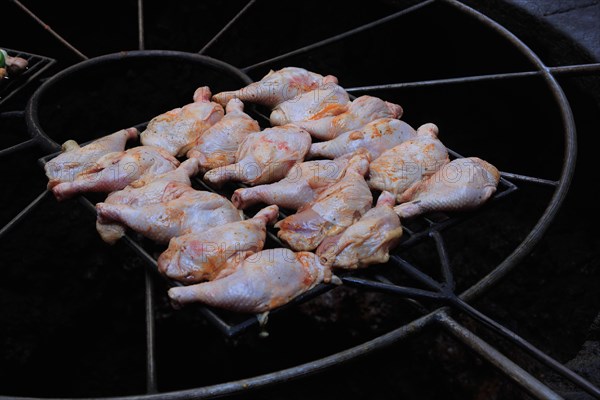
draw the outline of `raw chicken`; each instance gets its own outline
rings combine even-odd
[[[316,251],[324,265],[340,268],[351,269],[362,268],[372,264],[384,263],[389,260],[389,250],[397,244],[402,234],[402,230],[398,216],[394,213],[395,198],[393,194],[384,191],[380,196],[375,207],[366,212],[361,219],[346,229],[341,235],[325,239]]]
[[[266,239],[266,225],[276,220],[278,215],[278,206],[270,206],[257,213],[253,218],[243,221],[229,223],[200,232],[191,233],[171,239],[168,248],[158,259],[158,266],[161,273],[168,277],[186,284],[195,283],[207,280],[219,279],[231,273],[233,268],[250,255],[262,250]]]
[[[456,159],[445,165],[437,172],[424,181],[408,190],[401,196],[400,201],[404,203],[394,208],[395,212],[402,218],[408,218],[428,212],[435,211],[461,211],[478,207],[491,197],[496,190],[500,177],[499,171],[492,165],[477,157]]]
[[[199,170],[199,164],[197,159],[190,159],[185,161],[176,169],[157,176],[148,176],[144,179],[140,179],[134,182],[122,190],[111,193],[103,203],[110,204],[120,204],[129,205],[133,207],[138,207],[172,200],[168,196],[178,195],[176,191],[167,190],[170,184],[175,182],[191,187],[190,177],[196,175]],[[104,241],[108,243],[113,244],[125,234],[125,227],[117,222],[98,216],[96,224],[97,230]]]
[[[380,156],[383,152],[406,141],[415,137],[416,133],[414,129],[406,123],[400,120],[389,118],[382,118],[369,123],[358,130],[343,133],[334,139],[324,142],[312,144],[307,158],[312,158],[317,157],[334,158],[354,151],[360,148],[366,148],[371,154],[371,159],[375,159]]]
[[[350,156],[346,155],[333,160],[319,160],[303,162],[295,165],[281,181],[265,185],[259,185],[254,187],[237,189],[232,196],[232,202],[237,208],[244,209],[257,203],[275,204],[284,208],[296,210],[314,201],[320,191],[334,184],[344,175]]]
[[[261,131],[258,123],[244,112],[244,104],[238,99],[232,99],[227,103],[226,110],[226,115],[218,122],[203,133],[194,143],[192,148],[186,156],[198,158],[204,171],[228,165],[235,163],[235,155],[241,143],[249,133]]]
[[[370,188],[382,191],[386,190],[393,193],[399,200],[403,193],[437,171],[444,165],[449,162],[448,152],[445,146],[437,139],[438,129],[436,125],[429,123],[418,128],[416,138],[406,141],[395,147],[386,151],[370,164],[370,178],[368,182]]]
[[[211,170],[204,175],[204,179],[211,183],[218,184],[229,181],[239,181],[253,185],[275,182],[283,178],[296,163],[302,162],[311,145],[311,137],[306,131],[294,125],[286,125],[281,127],[269,128],[263,131],[247,135],[241,144],[236,155],[237,163]]]
[[[323,140],[331,140],[343,133],[361,128],[368,123],[381,118],[400,118],[403,112],[402,107],[396,104],[387,102],[375,97],[365,95],[357,98],[348,105],[348,110],[345,112],[336,116],[328,116],[324,117],[318,115],[303,121],[298,121],[294,123],[306,130],[315,138]]]
[[[19,57],[13,57],[7,54],[6,50],[0,49],[0,79],[4,78],[7,76],[18,75],[27,69],[28,65],[28,61],[26,59]]]
[[[211,93],[209,87],[200,87],[195,92],[193,97],[194,103],[189,104],[181,108],[177,108],[160,115],[152,119],[149,123],[145,131],[141,133],[141,140],[142,144],[160,147],[164,149],[172,155],[177,156],[184,156],[193,144],[205,131],[223,118],[224,111],[221,105],[210,101]]]
[[[60,201],[84,192],[110,192],[122,189],[138,179],[144,179],[148,176],[153,176],[173,170],[179,166],[179,161],[162,149],[150,146],[139,146],[120,152],[113,152],[105,155],[98,159],[94,166],[78,174],[72,182],[63,182],[53,187],[52,190],[56,198]]]
[[[129,128],[114,133],[98,139],[81,148],[74,140],[69,140],[62,145],[63,152],[45,165],[45,171],[49,180],[47,189],[51,189],[60,183],[73,181],[77,175],[87,169],[95,168],[98,160],[103,156],[109,153],[123,151],[128,140],[137,139],[138,135],[137,129],[133,128]]]
[[[111,220],[125,225],[149,238],[159,243],[168,243],[171,238],[193,232],[201,232],[213,227],[242,220],[242,213],[238,210],[224,197],[214,193],[195,190],[185,184],[172,182],[167,185],[163,193],[163,197],[170,200],[162,202],[137,207],[129,205],[120,204],[98,203],[96,207],[99,217],[104,220]]]
[[[259,82],[255,82],[237,91],[222,92],[213,96],[213,100],[225,106],[231,98],[237,98],[241,100],[264,105],[272,108],[287,100],[292,99],[301,94],[315,89],[328,83],[338,84],[337,78],[330,75],[324,77],[320,75],[301,68],[293,67],[289,67],[276,71],[272,70],[264,77]]]
[[[297,214],[289,216],[276,224],[275,228],[279,228],[278,237],[296,251],[310,251],[316,249],[325,238],[336,235],[340,233],[359,219],[365,212],[371,208],[373,198],[364,178],[369,166],[369,153],[361,149],[351,158],[344,175],[337,183],[320,192],[318,196],[314,202],[300,209]]]
[[[348,110],[349,97],[346,91],[341,87],[334,83],[329,83],[314,90],[302,94],[294,98],[281,103],[273,110],[270,116],[270,123],[275,126],[311,119],[319,119],[338,115],[344,113]]]
[[[171,288],[168,293],[174,305],[178,306],[194,302],[200,302],[208,305],[233,311],[251,313],[262,313],[283,305],[322,282],[328,282],[331,275],[330,269],[322,265],[315,254],[307,252],[295,253],[288,249],[282,248],[277,248],[262,251],[250,256],[237,266],[234,272],[223,278],[212,281],[189,286]]]

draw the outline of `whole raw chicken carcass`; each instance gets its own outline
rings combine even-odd
[[[150,175],[136,181],[119,191],[111,193],[104,201],[105,204],[118,204],[129,205],[133,207],[138,207],[173,200],[168,196],[179,195],[177,191],[168,190],[172,183],[179,183],[191,187],[190,177],[196,175],[199,170],[199,164],[197,159],[190,159],[185,161],[176,169],[156,176]],[[112,220],[103,218],[99,214],[96,224],[97,231],[105,242],[113,244],[125,234],[125,226]]]
[[[77,175],[73,181],[60,183],[52,188],[55,197],[60,201],[84,192],[110,192],[122,189],[136,180],[164,173],[176,169],[179,165],[179,161],[162,149],[150,146],[138,146],[125,151],[108,153],[97,160],[93,167],[85,170]]]
[[[346,91],[341,87],[334,83],[329,83],[311,91],[301,94],[294,98],[281,103],[275,107],[270,116],[270,123],[275,126],[288,124],[311,119],[317,120],[321,118],[325,118],[335,116],[343,113],[348,110],[349,97]]]
[[[350,156],[346,155],[332,160],[319,160],[303,162],[295,165],[281,181],[270,184],[260,185],[254,187],[237,189],[232,196],[232,202],[238,209],[244,209],[258,203],[274,204],[287,209],[296,210],[314,201],[320,191],[334,184],[344,175]]]
[[[244,112],[244,104],[238,99],[232,99],[227,103],[225,116],[218,122],[204,132],[194,143],[192,148],[187,154],[188,157],[194,157],[198,159],[203,170],[208,170],[228,165],[235,163],[235,155],[241,143],[249,133],[261,131],[258,123]]]
[[[51,189],[60,183],[73,181],[77,175],[87,169],[95,168],[98,160],[103,156],[110,153],[123,151],[128,140],[137,139],[138,135],[137,129],[133,128],[129,128],[111,134],[98,139],[81,148],[74,140],[69,140],[62,145],[62,153],[47,163],[44,168],[47,176],[49,178],[48,189]]]
[[[208,305],[233,311],[249,313],[263,313],[283,305],[322,282],[328,282],[331,275],[330,269],[319,262],[319,258],[314,253],[304,252],[295,253],[288,249],[282,248],[275,248],[261,251],[248,257],[237,266],[234,272],[225,277],[208,282],[188,286],[171,288],[168,293],[174,305],[179,306],[189,303],[200,302]]]
[[[324,76],[296,67],[287,67],[277,71],[271,70],[268,74],[259,81],[251,84],[239,90],[219,93],[213,96],[213,101],[217,102],[224,106],[233,98],[237,98],[241,100],[264,105],[272,108],[285,101],[294,98],[303,93],[314,90],[323,85],[330,83],[338,84],[338,79],[333,75]]]
[[[196,190],[184,184],[177,182],[171,182],[164,190],[163,195],[168,201],[140,206],[139,207],[123,204],[98,203],[96,207],[99,217],[104,220],[111,220],[127,226],[137,232],[158,243],[168,243],[171,238],[193,232],[201,232],[210,228],[228,223],[242,220],[242,212],[238,210],[224,197],[214,193]]]
[[[386,151],[371,163],[368,183],[370,188],[382,191],[387,190],[400,199],[404,192],[439,170],[442,166],[449,162],[448,152],[445,146],[437,139],[438,129],[436,125],[429,123],[418,128],[416,137]]]
[[[161,273],[168,277],[186,284],[221,278],[232,272],[234,267],[250,255],[262,250],[266,239],[266,225],[276,220],[278,215],[278,206],[269,206],[256,214],[253,218],[242,221],[229,223],[200,232],[196,232],[176,237],[170,240],[168,249],[162,253],[158,260],[158,266]]]
[[[281,127],[269,128],[259,132],[248,134],[241,144],[236,155],[236,163],[208,171],[204,176],[205,181],[217,184],[229,181],[239,181],[253,185],[275,182],[283,178],[296,163],[302,162],[311,145],[311,137],[306,131],[294,125],[286,125]]]
[[[224,111],[221,105],[210,101],[211,93],[209,87],[200,87],[195,92],[193,97],[194,102],[183,107],[174,109],[158,116],[152,119],[149,123],[145,131],[141,133],[141,144],[160,147],[175,156],[184,156],[193,144],[205,131],[223,118]]]
[[[456,159],[445,165],[437,172],[405,192],[399,200],[404,203],[394,208],[395,212],[402,218],[408,218],[428,212],[437,211],[461,211],[478,207],[488,200],[496,190],[500,177],[499,171],[492,165],[485,161],[475,157]]]
[[[278,237],[285,242],[295,251],[310,251],[316,249],[325,238],[336,235],[340,233],[359,219],[372,205],[373,198],[364,178],[369,166],[369,153],[361,149],[350,160],[344,175],[338,182],[319,193],[315,201],[300,209],[296,214],[289,216],[276,224],[275,228],[279,228]]]
[[[380,196],[375,207],[365,213],[362,218],[346,229],[342,234],[325,239],[321,244],[316,252],[323,264],[337,268],[352,269],[362,268],[372,264],[383,263],[389,261],[389,250],[397,244],[402,234],[402,230],[398,216],[394,213],[395,198],[393,194],[384,191]]]
[[[387,102],[375,97],[365,95],[357,98],[348,105],[347,111],[335,116],[324,116],[317,115],[303,121],[296,121],[295,124],[306,130],[315,138],[323,140],[331,140],[345,132],[356,130],[361,128],[368,123],[381,118],[400,118],[403,112],[402,107],[396,104]]]
[[[390,118],[383,118],[371,122],[358,130],[346,132],[331,140],[319,143],[312,144],[307,158],[323,157],[328,158],[335,158],[355,151],[360,148],[366,148],[371,154],[371,158],[375,159],[380,156],[383,152],[406,141],[415,137],[417,132],[409,125],[401,120]]]

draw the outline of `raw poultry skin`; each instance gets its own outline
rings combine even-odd
[[[360,97],[349,103],[347,111],[335,116],[326,116],[316,115],[306,120],[294,122],[295,124],[308,131],[314,138],[324,140],[330,140],[335,138],[345,132],[356,130],[361,128],[368,123],[381,118],[400,118],[403,112],[402,107],[396,104],[387,102],[375,97],[365,95]]]
[[[232,202],[237,208],[244,209],[257,203],[274,204],[292,210],[296,210],[314,201],[320,191],[336,183],[344,175],[350,157],[348,155],[332,160],[319,160],[303,162],[295,165],[281,181],[270,184],[260,185],[254,187],[237,189],[232,196]]]
[[[223,118],[224,111],[222,106],[214,102],[210,102],[211,94],[209,87],[200,87],[195,92],[193,97],[194,102],[183,107],[174,109],[158,116],[152,119],[149,123],[145,131],[141,133],[141,144],[148,145],[164,148],[169,154],[176,156],[184,156],[196,140],[209,128],[218,122]]]
[[[225,106],[230,99],[237,98],[244,101],[265,105],[272,108],[285,101],[294,98],[303,93],[314,90],[323,85],[330,83],[338,84],[338,81],[336,77],[329,75],[324,77],[321,75],[308,71],[302,68],[292,67],[287,67],[277,71],[272,70],[264,77],[260,81],[252,83],[244,88],[234,91],[222,92],[213,96],[213,101]]]
[[[361,149],[351,159],[343,177],[335,184],[321,192],[313,203],[307,205],[299,210],[296,214],[289,216],[276,224],[275,228],[279,228],[278,237],[296,251],[310,251],[316,249],[325,238],[337,235],[355,222],[371,207],[373,198],[364,178],[369,166],[369,153]]]
[[[281,127],[269,128],[259,132],[248,134],[241,144],[236,155],[236,163],[208,171],[204,176],[205,180],[214,184],[219,184],[229,181],[238,181],[253,185],[269,183],[281,180],[295,164],[302,162],[311,145],[311,137],[306,131],[294,125],[286,125]]]
[[[198,159],[202,168],[204,171],[228,165],[235,163],[235,155],[241,143],[249,133],[259,132],[260,128],[258,123],[244,112],[244,104],[238,99],[232,99],[227,103],[225,116],[218,122],[204,132],[194,143],[192,148],[187,154],[188,158],[194,157]]]
[[[179,167],[179,161],[162,149],[150,146],[138,146],[125,151],[108,153],[100,158],[93,166],[78,174],[72,182],[64,182],[54,186],[52,190],[56,198],[60,201],[85,192],[110,192],[123,189],[128,185],[137,180],[171,171]]]
[[[350,269],[364,268],[372,264],[384,263],[388,261],[390,249],[397,245],[402,235],[402,230],[399,219],[393,209],[395,202],[395,198],[393,194],[384,191],[380,196],[375,207],[365,213],[362,218],[349,227],[341,234],[324,240],[319,247],[316,252],[323,264],[337,268]]]
[[[437,172],[425,180],[414,186],[403,194],[399,200],[404,203],[399,205],[393,210],[402,218],[408,218],[428,212],[437,211],[460,211],[472,209],[478,207],[488,200],[496,190],[500,177],[499,171],[492,165],[485,161],[475,157],[456,159],[445,165]]]
[[[371,159],[376,159],[385,151],[415,137],[417,132],[409,125],[401,120],[390,118],[383,118],[371,122],[358,130],[346,132],[331,140],[319,143],[312,144],[307,158],[314,158],[318,157],[331,158],[335,158],[355,151],[361,148],[367,149],[371,154]]]
[[[283,305],[322,282],[328,282],[331,275],[330,269],[320,263],[318,258],[314,253],[302,252],[295,253],[288,249],[282,248],[277,248],[262,251],[248,257],[236,267],[234,272],[227,276],[213,281],[188,286],[171,288],[168,293],[175,307],[189,303],[200,302],[211,306],[244,313],[263,313]]]
[[[416,137],[386,151],[371,163],[368,184],[371,189],[390,192],[400,199],[404,192],[436,172],[444,165],[449,162],[448,152],[445,146],[437,139],[438,129],[436,125],[429,123],[418,128]]]
[[[69,182],[74,180],[76,176],[87,169],[91,169],[96,167],[96,162],[103,156],[110,153],[123,151],[127,141],[137,139],[138,135],[137,129],[133,128],[128,128],[100,138],[92,142],[85,146],[81,147],[73,140],[69,140],[62,145],[62,153],[47,163],[44,168],[47,176],[49,178],[48,189],[52,189],[55,186],[63,182]]]
[[[196,190],[184,184],[176,182],[170,182],[164,191],[164,197],[170,200],[138,207],[121,204],[98,203],[96,207],[99,218],[112,220],[124,225],[152,240],[159,243],[168,243],[171,238],[193,232],[200,232],[223,224],[242,220],[242,214],[224,197],[214,193]]]
[[[200,232],[191,233],[171,239],[167,250],[161,254],[158,260],[159,271],[166,276],[186,284],[222,278],[232,272],[234,267],[248,256],[262,250],[265,242],[267,224],[273,223],[277,218],[279,210],[277,206],[269,206],[256,214],[253,218],[243,221],[229,223]]]
[[[199,170],[199,164],[197,159],[190,159],[183,162],[177,169],[155,176],[148,176],[133,182],[122,190],[113,192],[105,199],[104,203],[109,204],[118,204],[129,205],[133,207],[139,207],[171,200],[170,196],[176,195],[179,192],[171,191],[166,191],[171,183],[179,183],[191,187],[190,177],[196,175]],[[97,230],[103,240],[109,244],[113,244],[125,234],[125,226],[112,220],[98,217],[96,223]]]

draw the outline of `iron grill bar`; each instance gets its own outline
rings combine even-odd
[[[86,56],[60,35],[56,32],[47,24],[43,21],[34,13],[24,5],[18,0],[12,0],[16,5],[30,17],[47,31],[53,36],[61,43],[73,52],[80,58],[84,61],[90,58]]]
[[[407,88],[424,87],[452,84],[469,83],[487,81],[496,81],[508,79],[523,78],[543,75],[543,71],[523,71],[525,72],[504,73],[480,75],[452,78],[407,82],[402,83],[382,84],[365,86],[346,88],[345,90],[349,92],[359,92],[377,90],[386,90]],[[554,67],[548,67],[548,71],[554,75],[566,75],[570,76],[577,75],[584,75],[600,73],[600,63],[593,63],[589,64],[583,64]]]
[[[35,145],[37,141],[34,139],[29,139],[29,140],[22,142],[8,148],[0,150],[0,157],[3,157],[9,155],[18,151],[26,149]]]
[[[199,52],[197,53],[202,55],[234,24],[257,0],[251,0],[222,28],[212,39],[211,38]]]
[[[554,399],[559,400],[563,398],[552,390],[490,345],[472,332],[458,323],[444,312],[441,312],[436,315],[436,321],[457,339],[475,351],[495,367],[501,370],[507,376],[530,394],[536,398],[548,400]]]
[[[45,198],[49,194],[49,190],[44,190],[41,194],[36,197],[33,201],[20,212],[0,230],[0,239],[6,235],[10,231],[25,217],[31,213]]]
[[[547,179],[534,177],[506,172],[500,172],[501,176],[507,178],[521,181],[526,182],[534,183],[551,186],[555,186],[559,185],[560,181],[549,180]]]
[[[438,253],[440,259],[440,263],[442,274],[444,281],[446,289],[454,292],[455,286],[454,278],[446,248],[443,237],[439,231],[434,231],[429,234],[434,240],[436,245],[436,249]]]
[[[155,355],[155,334],[154,299],[154,286],[149,272],[146,268],[144,272],[145,280],[145,311],[146,333],[146,361],[147,365],[146,388],[147,393],[157,393],[157,381]]]
[[[362,32],[380,25],[389,22],[402,16],[418,10],[436,1],[437,0],[426,0],[422,2],[382,18],[360,26],[342,33],[300,48],[294,50],[271,58],[243,68],[242,71],[247,72],[258,67],[264,66],[277,61],[296,55],[305,53],[316,48],[336,42],[345,38]]]
[[[138,49],[141,50],[145,50],[145,46],[144,23],[144,17],[143,4],[143,0],[139,0],[137,1],[138,23]]]
[[[379,291],[381,292],[390,293],[410,298],[415,298],[434,299],[438,300],[443,298],[443,296],[436,292],[413,288],[400,286],[392,283],[380,282],[373,281],[366,279],[349,276],[341,278],[344,283],[350,286]]]

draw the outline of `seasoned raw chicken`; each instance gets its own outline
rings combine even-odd
[[[449,162],[448,152],[445,146],[437,139],[438,129],[436,125],[429,123],[418,128],[416,138],[406,141],[395,147],[386,151],[370,164],[370,178],[368,182],[370,188],[382,191],[386,190],[392,193],[399,199],[405,191],[409,190],[413,185],[417,185],[424,179],[436,172],[444,165]]]
[[[431,211],[461,211],[478,207],[491,197],[496,190],[500,177],[499,171],[492,165],[476,157],[456,159],[445,165],[437,172],[424,181],[408,190],[401,196],[400,201],[404,203],[394,208],[395,212],[402,218],[408,218]]]
[[[374,159],[378,157],[385,151],[406,141],[415,137],[417,132],[409,125],[401,120],[390,118],[382,118],[369,123],[360,129],[344,133],[334,139],[324,142],[312,144],[311,148],[307,157],[310,158],[318,157],[333,158],[352,152],[360,148],[366,148],[371,154],[371,158]]]
[[[257,213],[253,218],[243,221],[229,223],[209,229],[205,231],[191,233],[170,239],[168,249],[158,258],[158,266],[161,273],[168,277],[186,284],[195,283],[208,280],[219,279],[233,272],[233,268],[250,255],[262,250],[266,239],[266,225],[276,220],[278,215],[278,206],[270,206]]]
[[[263,131],[249,134],[241,144],[236,155],[237,163],[211,170],[204,175],[204,179],[212,183],[218,184],[229,181],[239,181],[253,185],[275,182],[283,178],[296,163],[302,162],[311,145],[311,137],[306,131],[294,125],[286,125],[281,127],[269,128]]]
[[[106,220],[111,220],[125,225],[151,239],[160,243],[168,243],[171,238],[193,232],[201,232],[213,227],[241,220],[243,215],[224,197],[210,192],[198,191],[185,184],[177,182],[170,182],[164,190],[163,195],[168,201],[136,207],[131,205],[120,204],[98,203],[96,207],[99,218]]]
[[[179,161],[162,149],[150,146],[138,146],[125,151],[109,153],[98,159],[94,166],[78,174],[72,182],[63,182],[53,187],[52,190],[56,198],[60,201],[84,192],[110,192],[122,189],[136,180],[164,173],[173,170],[179,166]]]
[[[381,118],[400,118],[403,112],[402,107],[396,104],[387,102],[375,97],[365,95],[360,97],[349,103],[347,111],[336,116],[325,116],[317,115],[303,121],[296,121],[295,124],[306,130],[315,138],[323,140],[331,140],[345,132],[356,130],[361,128],[368,123]]]
[[[18,75],[27,69],[28,65],[28,61],[26,59],[19,57],[13,57],[7,54],[6,50],[0,49],[0,79],[10,75]]]
[[[199,170],[199,164],[197,159],[190,159],[185,161],[176,169],[156,176],[150,175],[133,182],[122,190],[111,193],[104,202],[108,204],[122,204],[137,207],[163,202],[171,200],[168,196],[177,195],[178,192],[167,190],[172,182],[179,183],[187,186],[191,186],[190,177],[196,175]],[[113,244],[125,234],[125,227],[119,223],[111,220],[102,218],[98,216],[96,224],[97,230],[104,241],[108,243]]]
[[[366,212],[361,219],[349,227],[340,235],[325,239],[316,251],[324,265],[348,269],[362,268],[372,264],[383,263],[389,261],[389,250],[397,244],[402,234],[402,230],[398,216],[394,213],[395,197],[390,193],[384,191],[380,196],[375,207]]]
[[[257,203],[275,204],[281,207],[296,210],[314,201],[320,191],[334,184],[344,175],[350,156],[346,155],[333,160],[319,160],[303,162],[295,165],[281,181],[270,184],[260,185],[254,187],[237,189],[232,196],[232,202],[237,208],[244,209]]]
[[[276,224],[275,228],[279,228],[278,237],[296,251],[310,251],[316,249],[325,238],[339,234],[356,221],[372,206],[373,197],[365,181],[364,176],[368,170],[369,162],[369,153],[363,150],[358,152],[351,159],[343,177],[338,182],[319,193],[315,201],[299,210],[296,214],[289,216]]]
[[[224,278],[189,286],[171,288],[168,293],[174,305],[179,306],[189,303],[200,302],[208,305],[233,311],[251,313],[260,313],[272,310],[287,303],[299,295],[311,289],[323,281],[328,282],[331,274],[328,267],[323,266],[315,254],[307,252],[296,253],[284,248],[277,248],[262,251],[250,256],[237,266],[234,272]]]
[[[311,119],[316,119],[329,117],[338,115],[347,111],[349,101],[349,97],[346,91],[341,87],[334,83],[329,83],[314,90],[302,94],[294,98],[281,103],[273,110],[270,116],[270,123],[275,126]]]
[[[235,155],[241,143],[249,133],[261,131],[258,123],[244,112],[244,104],[238,99],[232,99],[227,103],[226,110],[226,115],[218,122],[203,133],[194,143],[192,148],[186,156],[198,158],[203,169],[208,170],[228,165],[235,163]]]
[[[149,123],[145,131],[141,133],[141,140],[142,144],[160,147],[164,149],[172,155],[177,156],[181,156],[185,155],[195,142],[205,131],[223,118],[224,111],[221,105],[210,101],[211,93],[209,87],[200,87],[195,92],[193,97],[194,102],[183,107],[174,109],[158,116],[152,119]]]
[[[138,131],[134,128],[129,128],[114,133],[98,139],[81,148],[74,140],[69,140],[62,145],[63,152],[45,165],[45,171],[49,180],[47,189],[51,189],[60,183],[73,181],[77,175],[87,169],[91,169],[96,167],[96,162],[103,156],[109,153],[123,151],[128,140],[137,139],[138,135]]]
[[[272,108],[287,100],[292,99],[301,94],[315,89],[328,83],[338,84],[337,78],[330,75],[324,77],[320,75],[301,68],[293,67],[288,67],[277,71],[272,70],[264,77],[259,82],[255,82],[237,91],[222,92],[214,95],[212,100],[224,105],[233,98],[237,98],[241,100],[264,105]]]

